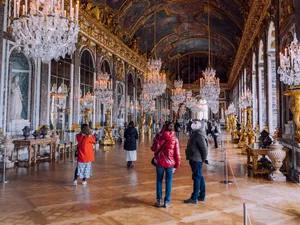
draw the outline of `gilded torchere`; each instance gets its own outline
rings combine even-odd
[[[146,115],[144,112],[141,116],[141,123],[139,127],[139,133],[141,138],[145,137],[144,136],[144,128],[146,120]]]
[[[238,147],[240,148],[244,147],[245,144],[248,143],[248,136],[246,128],[246,117],[247,109],[243,109],[241,110],[242,114],[242,129],[240,133],[240,139],[238,143]]]
[[[253,109],[250,107],[248,107],[247,110],[247,115],[248,113],[247,119],[248,119],[247,123],[248,131],[248,144],[250,144],[250,145],[255,143],[255,137],[256,135],[253,129],[252,119],[252,115]]]
[[[151,128],[153,123],[153,116],[151,113],[149,116],[148,130],[148,135],[151,136],[152,130]]]
[[[290,96],[294,97],[294,105],[292,109],[292,110],[294,114],[294,121],[297,127],[295,139],[295,141],[300,142],[300,91],[299,87],[296,89],[291,89],[283,93],[285,94],[283,95]]]
[[[111,111],[109,108],[107,111],[107,118],[106,125],[107,125],[105,129],[104,130],[105,134],[103,138],[102,137],[101,145],[108,146],[116,145],[115,144],[115,142],[112,135],[111,120]]]
[[[237,118],[233,113],[232,115],[231,113],[230,118],[232,129],[231,135],[232,139],[232,142],[237,143],[239,139],[239,131],[237,129]]]

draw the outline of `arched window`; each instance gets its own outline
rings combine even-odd
[[[81,96],[84,97],[88,92],[92,93],[93,92],[94,84],[94,76],[95,68],[93,59],[91,54],[88,50],[84,50],[81,55],[80,74],[80,82]],[[82,112],[82,123],[88,123],[91,127],[92,125],[93,116],[91,112],[92,111],[87,111],[86,108],[81,108],[87,112]]]
[[[256,57],[255,53],[253,53],[252,64],[252,93],[253,99],[253,124],[254,128],[259,122],[258,121],[258,102],[257,85],[257,80],[256,65],[257,65],[256,61]]]
[[[54,130],[64,130],[68,127],[69,121],[69,115],[67,110],[69,101],[69,96],[70,82],[71,60],[70,56],[68,54],[65,58],[61,58],[59,61],[51,60],[51,90],[50,113],[50,128]]]
[[[258,68],[258,76],[259,96],[259,120],[260,130],[263,130],[264,128],[267,124],[267,110],[266,91],[265,83],[264,68],[264,45],[262,40],[261,39],[259,46],[259,56],[258,63],[259,61]]]
[[[11,54],[9,60],[9,71],[10,75],[9,80],[8,105],[8,110],[7,108],[8,115],[8,119],[9,123],[13,123],[14,120],[30,120],[30,101],[31,103],[30,94],[31,87],[30,74],[30,68],[28,60],[23,53],[14,50]]]
[[[277,89],[276,68],[276,60],[275,56],[276,52],[275,45],[276,47],[275,38],[275,27],[273,22],[271,22],[270,25],[268,33],[268,117],[269,131],[272,135],[276,129],[278,125],[277,120],[278,120],[277,113]]]

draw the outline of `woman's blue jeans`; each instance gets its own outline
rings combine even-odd
[[[166,172],[165,187],[165,196],[164,201],[165,203],[169,203],[171,199],[172,186],[173,170],[172,172],[173,167],[169,168],[162,168],[157,166],[156,169],[157,176],[156,185],[156,196],[157,200],[162,200],[162,185],[164,176],[164,172]]]

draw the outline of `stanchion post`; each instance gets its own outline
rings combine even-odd
[[[245,202],[243,203],[243,207],[244,221],[244,225],[247,225],[248,224],[248,220],[247,207]]]
[[[228,178],[228,159],[227,152],[225,149],[225,180],[223,180],[219,183],[228,184],[232,184],[232,181],[229,181]]]
[[[6,164],[7,150],[8,149],[4,148],[4,152],[3,163],[2,180],[1,182],[5,184],[9,182],[6,178]]]

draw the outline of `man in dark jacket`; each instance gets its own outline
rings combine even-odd
[[[192,136],[190,137],[186,151],[187,158],[189,162],[192,172],[192,178],[194,182],[193,188],[193,192],[190,198],[184,201],[184,203],[189,204],[196,204],[200,201],[205,201],[205,197],[206,191],[204,178],[202,174],[202,169],[203,163],[208,164],[207,158],[208,152],[208,141],[206,136],[203,132],[201,128],[202,125],[200,121],[195,121],[191,127],[193,131]]]
[[[126,150],[126,154],[127,168],[133,168],[132,161],[136,161],[137,157],[136,149],[137,151],[136,141],[138,138],[138,133],[135,127],[134,128],[134,123],[132,120],[129,124],[128,128],[125,130],[124,135],[125,140],[124,145],[124,150]]]

